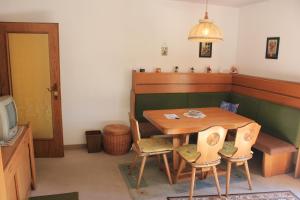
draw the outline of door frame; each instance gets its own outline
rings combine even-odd
[[[51,88],[55,85],[57,92],[55,95],[52,92],[51,99],[52,106],[53,138],[51,139],[34,139],[35,157],[63,157],[64,155],[63,133],[62,120],[61,97],[60,69],[59,44],[59,23],[38,23],[16,22],[0,22],[0,56],[5,59],[0,59],[0,79],[0,83],[2,86],[0,89],[0,95],[13,95],[12,86],[10,66],[9,58],[8,37],[8,33],[18,33],[41,34],[48,34],[49,46],[49,56],[50,76]]]

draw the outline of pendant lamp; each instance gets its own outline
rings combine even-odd
[[[205,43],[214,42],[223,41],[223,34],[221,30],[217,25],[212,22],[214,21],[209,20],[208,15],[207,7],[208,3],[208,0],[206,0],[206,10],[204,19],[200,20],[199,23],[200,24],[195,25],[191,30],[188,37],[189,40],[197,42],[201,42]]]

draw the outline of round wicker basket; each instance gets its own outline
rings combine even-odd
[[[131,146],[131,135],[129,126],[117,124],[112,124],[104,127],[103,134],[103,141],[104,151],[110,154],[115,155],[119,155],[126,154],[129,150]]]

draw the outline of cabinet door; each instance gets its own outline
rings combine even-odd
[[[19,200],[27,200],[30,187],[31,183],[31,175],[30,164],[29,149],[28,144],[23,147],[22,156],[20,157],[19,164],[16,171],[16,175],[17,179],[16,178],[18,188]]]
[[[16,186],[15,177],[16,176],[9,175],[7,176],[6,177],[6,183],[7,199],[10,200],[18,200],[18,195]]]

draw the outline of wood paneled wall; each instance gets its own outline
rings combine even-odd
[[[141,73],[134,71],[132,73],[132,89],[135,94],[140,94],[163,93],[183,93],[206,92],[227,92],[231,91],[232,79],[232,74],[213,73],[209,74],[203,73]]]
[[[258,77],[237,74],[232,76],[232,92],[240,94],[246,95],[265,100],[283,105],[294,107],[300,109],[300,83],[284,81],[280,80],[270,79]]]

